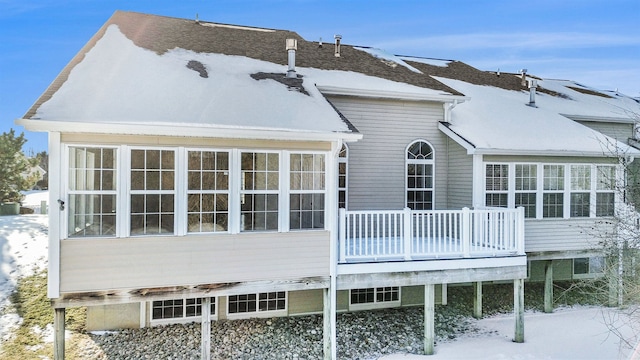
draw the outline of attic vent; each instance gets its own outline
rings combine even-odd
[[[334,36],[335,40],[335,54],[334,52],[335,57],[340,57],[341,53],[340,52],[340,45],[342,37],[341,35],[337,34]]]
[[[186,67],[199,73],[200,77],[204,78],[208,78],[208,73],[205,66],[200,62],[195,60],[191,60],[187,63]]]

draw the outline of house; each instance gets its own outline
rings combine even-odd
[[[332,44],[310,41],[288,31],[220,24],[118,11],[106,22],[18,123],[29,130],[49,132],[50,203],[59,209],[50,211],[48,294],[55,309],[57,334],[64,328],[64,308],[87,305],[89,329],[151,326],[168,322],[201,321],[203,358],[209,357],[209,320],[323,313],[325,358],[336,358],[336,312],[395,306],[425,306],[425,353],[434,353],[433,304],[446,301],[447,285],[472,282],[476,290],[476,316],[481,314],[482,282],[505,281],[514,283],[515,341],[524,342],[523,308],[525,279],[538,277],[550,284],[554,278],[586,275],[597,270],[597,239],[579,230],[612,215],[623,201],[615,192],[612,179],[622,179],[618,159],[640,155],[626,141],[633,136],[633,119],[621,109],[638,112],[638,102],[628,97],[599,92],[575,83],[535,78],[529,75],[487,73],[456,61],[394,56],[380,50],[342,44],[339,35]],[[56,357],[63,357],[64,336],[56,337]]]

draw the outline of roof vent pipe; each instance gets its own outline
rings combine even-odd
[[[342,37],[341,35],[337,34],[334,36],[335,42],[335,57],[340,57],[340,44]]]
[[[532,107],[536,107],[535,99],[537,84],[537,80],[532,79],[532,80],[529,81],[529,86],[530,96],[529,103],[528,105]]]
[[[520,70],[521,76],[521,86],[527,86],[526,76],[527,70],[528,69],[522,69]]]
[[[288,70],[286,76],[288,78],[295,78],[297,77],[295,67],[295,55],[297,48],[297,40],[295,39],[286,39],[286,49],[288,53]]]

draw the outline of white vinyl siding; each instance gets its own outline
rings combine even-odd
[[[253,232],[237,234],[214,234],[203,236],[198,234],[183,236],[153,236],[132,238],[118,238],[70,239],[61,242],[60,290],[64,293],[71,292],[98,291],[105,289],[136,289],[142,287],[170,287],[178,285],[186,285],[254,281],[261,281],[265,279],[295,279],[309,277],[325,277],[329,275],[329,231],[310,231],[301,236],[300,232]]]
[[[633,137],[634,124],[630,123],[604,122],[586,121],[578,121],[579,123],[597,131],[610,137],[616,139],[621,142],[626,143],[628,139]]]
[[[460,209],[464,207],[469,207],[472,202],[473,185],[472,181],[473,177],[473,163],[472,156],[468,155],[463,147],[449,139],[447,142],[447,178],[450,180],[446,183],[447,203],[447,209]]]
[[[434,165],[439,169],[440,164],[446,164],[446,150],[447,137],[438,128],[438,123],[443,120],[444,112],[442,103],[428,102],[370,99],[332,96],[330,100],[365,137],[361,140],[349,144],[349,210],[400,209],[404,207],[406,194],[404,190],[406,146],[417,139],[426,139],[431,145],[435,154]],[[437,171],[434,181],[434,209],[446,207],[447,195],[445,191],[447,187],[447,170]]]

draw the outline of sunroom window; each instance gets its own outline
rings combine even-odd
[[[434,157],[433,148],[425,141],[420,140],[412,143],[407,147],[406,154],[406,203],[408,207],[414,210],[431,210],[433,206],[434,178]]]
[[[596,216],[614,216],[615,200],[615,191],[616,187],[615,174],[615,166],[597,166],[596,207]]]
[[[515,164],[515,207],[523,207],[524,209],[526,218],[535,218],[536,214],[537,166],[533,164]]]
[[[228,231],[229,203],[229,153],[212,151],[188,151],[188,179],[187,194],[188,208],[187,231],[191,233]]]
[[[131,222],[130,227],[131,235],[164,234],[174,234],[174,218],[175,212],[174,208],[175,196],[175,152],[171,150],[158,150],[144,149],[144,150],[131,150]]]
[[[509,173],[507,164],[486,164],[486,194],[485,205],[491,207],[508,207],[508,182]]]
[[[290,229],[305,229],[324,228],[325,188],[325,158],[323,154],[290,154]]]
[[[589,217],[590,213],[590,202],[591,180],[591,165],[571,165],[571,183],[570,206],[570,217]]]
[[[241,155],[241,189],[240,193],[241,201],[241,231],[278,230],[278,226],[279,176],[279,153],[255,152],[243,152]]]
[[[564,165],[544,165],[543,170],[543,218],[563,218],[564,200]]]
[[[69,203],[68,233],[69,237],[109,236],[116,236],[117,162],[117,150],[113,148],[87,147],[69,147],[69,177],[68,181]]]

